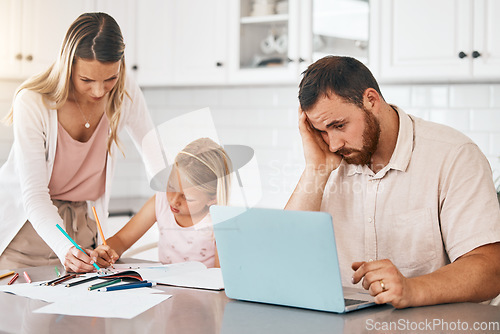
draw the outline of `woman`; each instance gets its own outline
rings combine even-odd
[[[98,246],[96,224],[89,218],[88,202],[95,206],[100,217],[107,217],[107,207],[117,152],[119,131],[126,127],[137,147],[141,147],[142,138],[153,127],[141,90],[125,75],[124,44],[120,28],[112,17],[103,13],[86,13],[77,18],[70,27],[64,39],[58,59],[48,70],[27,80],[18,89],[7,121],[13,124],[14,142],[7,161],[0,170],[0,269],[63,263],[67,271],[84,272],[93,270],[91,255],[96,254],[89,249]],[[87,255],[76,249],[56,227],[57,223],[65,228],[69,235],[86,250]]]

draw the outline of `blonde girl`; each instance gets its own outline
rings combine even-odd
[[[99,254],[98,264],[106,265],[112,263],[118,259],[121,254],[131,246],[157,222],[160,234],[158,245],[160,262],[166,264],[190,261],[199,261],[210,267],[218,267],[219,264],[209,211],[209,207],[214,204],[227,205],[230,187],[230,174],[232,170],[231,161],[223,148],[208,138],[201,138],[192,142],[181,151],[177,155],[164,192],[157,192],[125,226],[112,237],[107,240],[107,246],[99,246],[96,250]]]
[[[46,71],[27,80],[18,89],[6,121],[13,125],[14,141],[7,161],[0,169],[0,269],[57,264],[63,263],[68,271],[80,272],[93,271],[91,249],[97,245],[97,232],[95,222],[88,217],[88,202],[95,206],[102,220],[106,219],[110,187],[114,169],[119,132],[125,128],[139,148],[143,137],[153,126],[140,88],[125,73],[124,42],[119,26],[112,17],[104,13],[86,13],[78,17],[69,28],[65,37],[57,60]],[[85,249],[86,254],[78,250],[56,229],[56,224],[63,226],[72,238]]]

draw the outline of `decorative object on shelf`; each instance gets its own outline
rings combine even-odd
[[[288,36],[285,30],[279,35],[275,34],[274,29],[271,29],[266,37],[261,41],[260,45],[261,51],[265,54],[271,54],[276,52],[280,54],[285,54],[288,49]]]
[[[281,0],[283,1],[279,1],[276,3],[276,7],[275,9],[277,14],[287,14],[289,10],[288,4],[288,0]]]
[[[276,1],[274,0],[253,0],[252,3],[252,10],[250,16],[260,16],[273,15],[276,13],[275,9],[276,5]]]

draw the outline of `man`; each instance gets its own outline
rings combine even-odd
[[[500,293],[500,211],[488,162],[475,144],[458,131],[405,114],[403,110],[385,102],[375,79],[364,65],[353,58],[329,56],[319,60],[305,71],[299,88],[299,126],[305,153],[306,167],[286,207],[293,210],[327,211],[332,215],[339,253],[343,284],[360,282],[375,298],[376,303],[390,303],[397,308],[467,301],[478,302],[491,299]]]

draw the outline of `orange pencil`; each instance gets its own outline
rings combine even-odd
[[[97,226],[100,233],[100,235],[104,245],[107,245],[106,241],[104,237],[100,222],[99,221],[96,211],[94,206],[92,206],[92,209],[94,216],[95,217]]]
[[[101,225],[98,218],[97,213],[94,206],[92,206],[92,209],[96,222],[100,235],[104,245],[107,245],[106,240],[103,233],[101,226]],[[111,263],[111,266],[114,270],[114,267]]]

